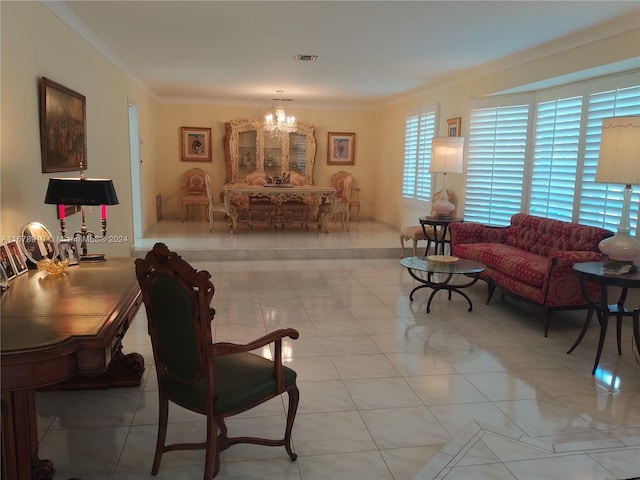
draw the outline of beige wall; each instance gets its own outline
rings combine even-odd
[[[31,221],[40,221],[56,236],[60,231],[54,206],[42,204],[50,177],[78,177],[78,172],[41,173],[39,126],[38,84],[40,77],[44,76],[86,96],[88,177],[113,178],[120,204],[109,208],[108,234],[127,238],[123,241],[90,246],[89,251],[102,252],[111,255],[128,255],[132,240],[131,178],[129,157],[128,102],[133,102],[138,108],[141,137],[146,139],[141,150],[144,184],[145,190],[155,191],[153,183],[156,126],[153,121],[157,107],[156,103],[101,55],[88,45],[39,2],[1,2],[1,142],[1,205],[0,232],[4,239],[11,238],[19,233],[23,225]],[[86,215],[88,227],[97,232],[99,228],[99,213],[93,211]],[[68,217],[67,231],[72,233],[80,228],[80,218],[78,214]],[[145,197],[144,215],[148,224],[153,207]]]
[[[162,194],[165,217],[180,218],[179,189],[182,173],[193,166],[203,166],[212,173],[216,192],[221,189],[224,177],[223,150],[224,122],[234,119],[260,118],[265,113],[262,108],[158,103],[85,42],[39,2],[4,2],[0,3],[1,23],[1,186],[0,234],[7,239],[16,234],[27,221],[41,221],[55,234],[59,230],[54,207],[42,204],[49,177],[75,175],[71,172],[59,174],[42,174],[40,168],[38,101],[38,78],[45,76],[87,96],[88,150],[88,176],[113,178],[121,204],[109,209],[109,234],[127,236],[128,243],[100,245],[100,251],[114,255],[127,255],[133,237],[127,105],[129,101],[138,107],[140,136],[142,216],[145,230],[155,222],[155,195]],[[330,175],[341,168],[326,165],[327,132],[356,132],[356,160],[354,167],[343,167],[354,174],[361,189],[362,214],[396,227],[417,223],[417,217],[428,213],[406,207],[402,202],[401,191],[405,116],[419,105],[440,104],[440,135],[446,135],[446,118],[462,116],[462,136],[466,132],[469,100],[481,96],[582,70],[640,57],[640,31],[636,21],[634,29],[611,36],[596,36],[595,41],[582,32],[581,45],[539,60],[498,64],[467,72],[396,100],[376,111],[316,109],[287,106],[299,120],[316,125],[317,152],[314,178],[317,184],[328,184]],[[180,126],[211,127],[213,139],[213,163],[180,162]],[[464,201],[464,175],[451,175],[448,186]],[[69,218],[69,231],[79,228],[79,214]],[[87,216],[90,228],[98,229],[96,211]]]

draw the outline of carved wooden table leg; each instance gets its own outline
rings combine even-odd
[[[35,401],[35,394],[33,388],[24,390],[3,391],[1,396],[2,414],[2,478],[9,480],[48,480],[53,478],[55,470],[51,461],[40,459],[38,455],[38,444],[37,421]]]
[[[319,206],[318,213],[318,227],[323,233],[328,233],[328,221],[331,214],[332,209],[332,205],[328,203],[324,203]]]

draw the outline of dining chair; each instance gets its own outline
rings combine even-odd
[[[163,243],[156,243],[146,256],[135,260],[135,269],[147,317],[158,381],[159,416],[156,446],[151,473],[157,475],[164,452],[179,450],[205,449],[204,480],[214,479],[220,469],[220,452],[237,443],[246,443],[269,446],[284,446],[291,460],[296,460],[297,454],[292,450],[291,435],[299,399],[295,370],[282,365],[282,340],[287,337],[297,339],[300,333],[291,328],[279,329],[247,343],[213,342],[211,328],[216,311],[210,307],[215,291],[209,271],[195,269]],[[288,393],[288,405],[283,439],[270,439],[244,436],[229,437],[225,419],[256,407],[285,393]],[[166,443],[170,403],[206,417],[206,442]],[[273,344],[273,360],[251,352]]]

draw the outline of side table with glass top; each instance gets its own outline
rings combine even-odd
[[[601,328],[598,345],[592,375],[596,372],[600,359],[608,327],[609,317],[615,315],[617,322],[617,344],[618,354],[621,355],[621,330],[623,317],[631,317],[636,347],[640,353],[640,306],[630,309],[625,306],[628,290],[640,288],[640,272],[632,272],[624,274],[610,274],[604,272],[604,262],[586,262],[574,264],[573,269],[579,280],[582,293],[589,305],[587,315],[582,329],[576,341],[567,353],[570,354],[581,342],[588,329],[595,311]],[[600,301],[591,298],[584,282],[594,282],[600,286]],[[609,286],[621,287],[620,296],[615,304],[609,304],[608,291]]]
[[[433,254],[445,255],[445,245],[450,244],[450,239],[447,237],[449,224],[453,222],[460,222],[464,220],[461,218],[444,218],[433,216],[418,217],[425,237],[427,241],[425,256],[429,254],[431,242],[434,242],[435,246]]]
[[[433,298],[437,292],[445,289],[448,293],[448,300],[452,299],[452,293],[457,293],[467,300],[469,306],[468,311],[472,312],[472,303],[470,297],[461,290],[470,287],[478,281],[480,273],[487,269],[484,264],[471,260],[459,258],[435,255],[421,257],[407,257],[400,260],[401,265],[406,267],[411,277],[421,283],[410,292],[409,299],[413,301],[414,293],[423,288],[431,288],[432,291],[428,299],[426,312],[430,314],[430,308]],[[471,279],[467,282],[462,284],[450,283],[455,275],[464,275]],[[437,279],[438,274],[444,275],[443,279]],[[415,272],[424,272],[425,276]]]

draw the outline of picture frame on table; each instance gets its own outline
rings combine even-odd
[[[0,291],[2,291],[3,292],[9,288],[9,280],[6,272],[1,263],[0,265]]]
[[[355,133],[343,132],[328,132],[327,157],[327,165],[354,165],[355,153]]]
[[[456,117],[447,120],[447,131],[449,137],[457,137],[461,136],[461,117]]]
[[[17,241],[14,240],[7,243],[7,248],[12,261],[15,268],[16,275],[20,275],[28,271],[27,259],[23,252],[19,247]]]
[[[9,250],[6,243],[1,245],[0,246],[0,264],[5,272],[7,277],[7,282],[17,277],[16,267],[13,264]]]
[[[40,82],[40,137],[42,173],[74,171],[87,168],[87,154],[86,97],[81,94],[43,76]],[[64,137],[66,141],[56,141]]]
[[[181,127],[181,160],[185,161],[208,162],[212,162],[211,145],[211,128],[189,127]]]
[[[59,241],[58,247],[59,251],[59,257],[61,261],[69,260],[68,266],[77,265],[80,263],[80,257],[77,245],[75,239],[68,239],[64,239]]]
[[[30,222],[22,228],[19,240],[19,245],[27,259],[35,265],[41,260],[46,258],[52,260],[58,255],[56,241],[48,229],[41,222]]]

